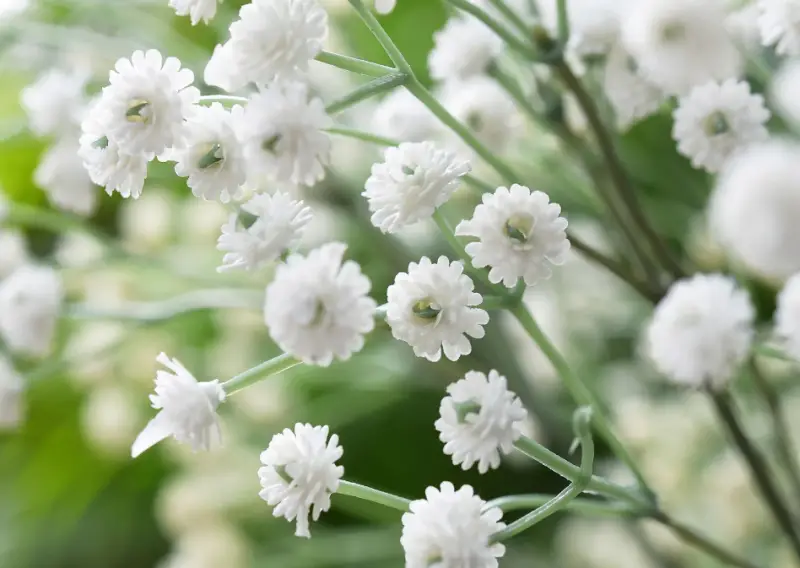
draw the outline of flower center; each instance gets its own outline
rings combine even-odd
[[[438,320],[442,311],[441,307],[431,298],[427,297],[419,300],[413,304],[412,311],[414,315],[425,323],[438,322]]]
[[[479,414],[481,410],[480,404],[474,400],[471,399],[463,402],[454,403],[454,407],[456,412],[458,422],[461,424],[465,423],[468,415],[473,414]]]
[[[149,101],[142,99],[132,99],[125,114],[125,116],[127,121],[131,122],[148,124],[147,123],[151,122],[152,116],[152,109]]]
[[[276,134],[271,137],[263,141],[261,146],[263,150],[270,153],[274,153],[276,149],[277,145],[281,140],[281,134]]]
[[[401,170],[404,175],[411,176],[415,175],[417,171],[417,167],[412,167],[405,164],[401,166]]]
[[[476,131],[480,130],[483,126],[483,120],[480,113],[474,112],[469,114],[466,120],[467,124],[471,129]]]
[[[715,136],[723,134],[729,131],[731,127],[725,115],[721,111],[717,111],[712,113],[705,118],[703,126],[706,133],[711,136]]]
[[[682,22],[675,21],[671,22],[668,22],[664,24],[661,30],[661,37],[666,42],[676,42],[682,40],[686,37],[687,31],[685,24]]]
[[[204,169],[213,167],[220,166],[224,159],[224,152],[221,144],[215,143],[207,146],[207,151],[202,155],[197,164],[200,169]]]
[[[108,147],[109,141],[107,137],[103,136],[92,143],[92,147],[94,148],[101,149],[105,149]]]
[[[504,225],[503,230],[504,233],[512,243],[512,246],[519,247],[523,247],[530,244],[529,242],[535,225],[535,219],[531,216],[527,214],[515,214],[508,218]]]

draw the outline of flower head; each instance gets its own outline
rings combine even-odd
[[[218,0],[169,0],[169,6],[174,9],[177,15],[182,16],[190,16],[192,25],[197,25],[201,19],[207,24],[216,14]]]
[[[478,19],[471,17],[462,18],[458,17],[449,19],[445,27],[434,34],[434,46],[429,55],[428,64],[431,76],[438,80],[459,80],[485,73],[491,63],[503,50],[503,40]]]
[[[311,220],[312,216],[311,209],[301,201],[294,200],[289,194],[280,192],[274,195],[264,194],[257,194],[241,207],[243,211],[256,216],[256,220],[247,228],[239,226],[237,215],[233,214],[227,224],[222,227],[222,232],[217,245],[218,250],[226,252],[222,266],[218,267],[219,272],[237,268],[252,270],[258,269],[274,261],[297,244],[304,229]]]
[[[259,496],[274,508],[273,513],[275,517],[284,516],[289,522],[296,521],[296,536],[310,538],[309,515],[315,522],[323,512],[328,511],[331,505],[331,494],[337,492],[344,468],[335,464],[343,456],[343,449],[338,442],[338,436],[334,434],[328,440],[329,428],[298,423],[293,430],[287,429],[273,437],[268,447],[261,455],[261,461],[264,465],[258,472],[262,488]]]
[[[64,294],[62,282],[58,273],[50,267],[33,265],[26,265],[19,268],[0,283],[0,336],[12,350],[38,357],[46,355],[50,350],[55,330],[56,321],[61,309]]]
[[[459,159],[451,152],[440,149],[430,142],[403,143],[396,147],[387,148],[384,155],[384,162],[374,164],[363,193],[369,203],[372,223],[386,233],[393,233],[406,226],[430,217],[439,206],[446,202],[459,185],[459,179],[470,171],[469,163]]]
[[[502,282],[506,287],[513,288],[521,277],[529,287],[551,276],[551,265],[563,264],[570,247],[566,234],[567,221],[560,214],[560,206],[551,202],[545,193],[514,184],[510,189],[501,186],[492,194],[484,194],[471,219],[463,221],[456,227],[456,234],[475,237],[479,241],[468,244],[465,248],[476,268],[491,267],[489,278],[492,283]]]
[[[230,41],[216,46],[204,70],[203,80],[206,84],[217,87],[225,91],[230,92],[238,91],[248,84],[249,80],[236,70],[234,59],[235,55],[232,49],[232,45]]]
[[[617,43],[609,52],[604,69],[603,89],[613,108],[618,128],[622,130],[626,129],[639,120],[656,112],[667,97],[662,90],[648,79],[642,76],[635,61],[628,53],[621,44]]]
[[[502,514],[499,508],[494,507],[484,510],[486,502],[474,493],[473,488],[465,484],[457,492],[451,483],[443,482],[440,489],[427,487],[424,500],[412,501],[409,512],[402,516],[403,528],[401,542],[405,552],[406,568],[498,568],[497,558],[504,556],[505,548],[501,543],[490,543],[491,536],[506,526],[500,521]]]
[[[489,317],[486,311],[477,307],[482,301],[481,295],[473,291],[474,285],[471,279],[463,273],[463,265],[459,262],[451,262],[442,255],[435,265],[425,256],[417,263],[411,263],[407,273],[399,273],[387,291],[388,301],[386,319],[391,328],[394,337],[409,344],[416,355],[435,362],[440,359],[443,351],[447,358],[454,361],[472,351],[468,336],[481,339],[485,334],[483,326],[488,323]]]
[[[193,451],[208,450],[222,439],[216,409],[225,399],[225,393],[219,381],[199,382],[177,359],[171,359],[162,352],[157,358],[158,362],[165,366],[168,370],[158,370],[155,381],[155,394],[149,396],[153,408],[159,410],[158,414],[151,420],[133,443],[131,453],[134,458],[157,443],[172,435],[179,442],[191,445]]]
[[[700,274],[673,284],[666,295],[659,303],[647,330],[647,349],[650,357],[659,371],[673,381],[693,385],[724,386],[747,356],[752,341],[755,312],[747,292],[738,288],[734,280],[726,276]]]
[[[439,125],[435,117],[426,106],[421,103],[417,98],[405,89],[396,89],[383,99],[376,108],[373,115],[376,133],[405,142],[421,142],[434,136],[438,130]]]
[[[98,188],[94,185],[79,156],[79,145],[71,138],[67,137],[60,140],[47,150],[34,173],[34,180],[36,184],[45,190],[51,203],[60,209],[85,216],[90,215],[95,209],[97,204]]]
[[[775,319],[775,330],[788,354],[795,359],[800,360],[800,272],[791,277],[784,286],[778,297]]]
[[[513,444],[520,438],[527,413],[518,397],[508,389],[506,378],[491,370],[488,376],[476,371],[468,371],[464,378],[447,387],[448,396],[443,399],[440,406],[440,417],[434,424],[440,435],[440,440],[445,443],[444,453],[452,456],[453,463],[467,470],[477,463],[479,473],[486,473],[489,468],[496,469],[500,464],[500,452],[507,454],[513,450]]]
[[[354,261],[343,262],[346,245],[339,243],[329,243],[312,251],[306,256],[292,254],[283,265],[278,266],[273,282],[266,289],[265,319],[272,338],[282,349],[309,364],[327,366],[336,358],[346,360],[355,352],[360,351],[364,344],[364,335],[374,328],[374,314],[377,304],[368,295],[371,285],[369,280]]]
[[[763,45],[774,47],[777,54],[792,56],[800,55],[800,3],[796,0],[757,0],[757,5],[759,9],[758,23]]]
[[[28,116],[31,129],[34,133],[41,136],[59,133],[73,129],[80,121],[86,106],[86,97],[84,91],[88,77],[86,73],[79,71],[67,71],[59,69],[52,69],[37,78],[36,82],[22,90],[21,97],[21,103]]]

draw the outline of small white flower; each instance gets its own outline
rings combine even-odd
[[[451,262],[442,255],[436,264],[431,263],[430,258],[423,257],[418,264],[411,262],[407,273],[399,273],[387,291],[388,301],[386,319],[391,328],[394,337],[409,344],[416,355],[435,362],[440,359],[443,351],[447,358],[454,361],[471,352],[471,345],[467,335],[480,340],[485,334],[484,326],[489,322],[489,314],[484,310],[476,307],[482,302],[482,295],[473,291],[474,285],[471,279],[463,273],[462,262]]]
[[[251,97],[239,126],[239,135],[244,147],[245,156],[252,169],[251,175],[255,178],[265,178],[278,183],[312,185],[324,178],[324,166],[328,165],[331,143],[328,134],[324,131],[332,122],[319,98],[308,98],[307,86],[303,83],[278,81],[268,86]],[[258,185],[258,179],[253,179],[254,185]]]
[[[778,71],[773,77],[769,90],[771,98],[780,113],[795,123],[800,123],[800,61],[796,60],[790,60],[783,64]]]
[[[631,3],[622,25],[622,40],[627,50],[635,59],[642,74],[669,94],[684,94],[693,87],[711,80],[722,80],[737,76],[741,66],[741,57],[725,26],[725,12],[720,0],[642,0]]]
[[[343,262],[346,245],[339,243],[328,243],[312,251],[306,256],[292,254],[284,264],[278,266],[273,282],[268,286],[266,294],[265,319],[272,338],[282,349],[308,364],[327,366],[336,358],[346,360],[354,353],[361,350],[364,344],[364,335],[374,328],[374,314],[377,304],[368,295],[371,285],[369,280],[354,261]]]
[[[396,5],[397,0],[374,0],[374,7],[376,11],[381,14],[387,14],[393,11]]]
[[[395,89],[377,105],[374,111],[373,118],[376,133],[404,142],[420,142],[433,138],[440,129],[437,120],[427,107],[406,89]]]
[[[786,279],[800,270],[800,193],[798,189],[800,185],[800,144],[776,139],[749,147],[730,160],[719,177],[710,202],[710,227],[715,238],[734,259],[762,277],[774,279]]]
[[[150,395],[152,407],[160,411],[148,424],[133,443],[131,454],[134,458],[164,439],[173,436],[178,442],[191,445],[193,451],[203,450],[207,451],[222,441],[218,416],[216,411],[220,403],[225,400],[226,395],[219,381],[199,382],[177,359],[171,359],[162,353],[155,359],[169,370],[158,370],[155,381],[155,394]]]
[[[501,452],[508,455],[513,449],[513,445],[522,435],[523,424],[527,418],[527,413],[518,397],[508,389],[506,378],[493,369],[488,375],[475,371],[468,371],[464,378],[446,387],[449,396],[444,397],[440,406],[440,417],[434,424],[440,435],[440,440],[445,443],[444,453],[452,456],[453,463],[467,470],[477,463],[479,473],[486,473],[489,468],[495,469],[500,466]]]
[[[234,129],[234,117],[243,113],[244,109],[237,105],[229,112],[220,103],[214,103],[209,107],[196,106],[189,116],[185,126],[185,145],[167,152],[163,158],[176,161],[175,170],[177,175],[188,178],[187,183],[195,196],[210,200],[218,200],[225,204],[232,199],[241,199],[243,185],[247,178],[247,168],[242,149]]]
[[[393,233],[406,226],[431,217],[437,207],[445,203],[458,187],[461,178],[470,171],[469,163],[456,157],[454,153],[439,148],[431,142],[403,143],[396,147],[387,148],[384,155],[384,162],[374,164],[362,195],[368,199],[372,223],[386,233]]]
[[[259,494],[261,498],[274,508],[273,513],[275,517],[284,516],[289,522],[296,521],[296,536],[310,538],[309,515],[316,522],[322,513],[328,511],[331,505],[331,495],[337,491],[345,468],[335,464],[343,456],[343,448],[339,445],[338,436],[334,434],[328,440],[329,428],[297,423],[293,431],[288,428],[273,437],[268,447],[259,457],[264,465],[258,472],[263,489]]]
[[[580,57],[603,55],[607,53],[617,41],[619,36],[621,16],[625,13],[630,0],[570,0],[567,5],[570,28],[570,36],[567,48],[568,52]],[[557,34],[558,20],[556,2],[549,1],[537,2],[541,15],[542,23],[554,38]]]
[[[791,277],[784,286],[777,299],[777,309],[775,315],[775,331],[787,353],[795,359],[800,360],[800,272]]]
[[[458,80],[485,73],[492,62],[503,50],[503,40],[478,19],[471,17],[455,17],[449,19],[445,27],[434,34],[434,46],[428,57],[428,66],[432,77],[437,80]]]
[[[94,212],[97,204],[98,188],[92,181],[79,155],[79,147],[77,142],[68,137],[60,140],[54,145],[48,149],[34,173],[34,180],[37,185],[45,190],[51,203],[60,209],[81,215],[87,216]]]
[[[22,90],[21,103],[28,116],[31,130],[36,134],[40,136],[56,134],[73,129],[80,122],[86,106],[86,99],[84,91],[88,77],[86,73],[79,71],[68,71],[57,69],[53,69],[38,77],[36,82]]]
[[[55,270],[45,266],[27,265],[19,268],[0,283],[0,335],[12,350],[36,357],[41,357],[49,353],[54,336],[56,321],[60,313],[64,293],[61,278]]]
[[[800,55],[800,0],[756,0],[760,12],[758,22],[763,46],[774,46],[776,54],[792,56]]]
[[[147,52],[135,51],[130,59],[122,58],[117,61],[114,70],[110,72],[110,84],[104,88],[99,106],[103,107],[106,136],[124,152],[130,154],[144,154],[151,157],[162,152],[167,148],[181,146],[183,142],[183,123],[199,97],[199,90],[191,85],[194,78],[192,71],[181,67],[180,61],[173,57],[164,58],[156,49]]]
[[[218,87],[228,92],[234,92],[243,88],[250,81],[237,70],[235,62],[235,55],[232,50],[232,43],[229,41],[216,47],[204,70],[203,80],[207,85]]]
[[[169,6],[174,9],[177,15],[182,16],[190,16],[192,25],[197,25],[201,19],[207,24],[216,14],[218,0],[169,0]]]
[[[23,408],[23,398],[24,384],[22,379],[13,367],[10,360],[0,354],[0,430],[8,429],[12,429],[18,426],[22,420]]]
[[[677,108],[674,112],[673,138],[678,142],[678,152],[691,159],[694,168],[703,168],[712,173],[718,172],[733,153],[747,145],[768,139],[768,132],[765,125],[770,116],[762,96],[751,93],[748,82],[730,79],[720,84],[713,82],[695,88],[687,95],[679,99]]]
[[[235,68],[242,80],[262,85],[269,83],[277,76],[292,77],[307,71],[309,62],[321,51],[328,34],[328,15],[317,0],[254,0],[241,8],[238,19],[230,27],[230,47]]]
[[[710,275],[700,274],[688,279],[680,280],[671,286],[667,294],[659,303],[647,330],[647,348],[649,356],[659,371],[673,381],[697,386],[705,384],[715,387],[722,387],[730,380],[748,355],[752,340],[755,311],[746,291],[740,289],[732,278],[716,274]]]
[[[501,522],[502,512],[497,506],[484,510],[486,502],[475,494],[471,486],[464,485],[457,492],[451,482],[443,482],[440,489],[429,487],[425,491],[426,499],[411,502],[410,511],[402,516],[403,527],[401,541],[405,554],[406,568],[498,568],[498,559],[505,554],[505,545],[490,542],[492,535],[506,526]]]
[[[610,51],[604,68],[603,87],[605,94],[612,106],[616,117],[617,127],[621,130],[625,130],[638,121],[658,111],[661,105],[667,98],[661,89],[639,73],[637,64],[619,42]]]
[[[29,255],[25,236],[21,231],[13,229],[0,229],[0,281],[9,275],[15,270],[29,261]],[[0,222],[3,218],[0,214]]]
[[[484,193],[481,203],[475,208],[472,219],[462,221],[456,228],[456,235],[476,237],[480,241],[467,244],[465,248],[477,268],[490,267],[489,280],[493,283],[503,282],[505,286],[511,288],[515,286],[519,278],[523,278],[527,286],[531,286],[551,276],[551,265],[562,265],[571,246],[566,235],[567,220],[560,216],[561,209],[559,205],[550,202],[547,194],[514,184],[510,189],[501,186],[493,194]]]
[[[261,268],[274,261],[297,245],[305,228],[312,219],[312,210],[301,201],[295,200],[287,193],[278,192],[274,195],[264,194],[257,194],[241,207],[245,212],[256,216],[256,220],[247,228],[239,227],[237,215],[232,215],[228,223],[222,227],[222,233],[218,240],[217,249],[224,252],[223,264],[218,268],[219,272],[239,268],[252,271]]]

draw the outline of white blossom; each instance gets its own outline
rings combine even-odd
[[[778,111],[787,118],[797,124],[800,123],[800,61],[796,60],[790,60],[783,64],[773,77],[769,89],[770,96]]]
[[[55,331],[56,321],[60,313],[64,293],[61,279],[58,273],[50,267],[34,265],[26,265],[19,268],[0,283],[0,336],[12,350],[28,355],[39,357],[47,355],[50,351]]]
[[[284,516],[289,522],[296,521],[296,536],[310,538],[309,517],[317,522],[322,512],[328,511],[331,505],[331,495],[337,491],[345,468],[335,464],[343,456],[343,448],[339,445],[338,436],[334,433],[328,440],[329,426],[314,426],[297,423],[293,431],[288,428],[273,437],[268,447],[261,455],[262,467],[257,471],[263,488],[259,494],[261,498],[274,508],[273,513],[275,517]]]
[[[605,65],[603,75],[603,87],[605,94],[613,108],[618,128],[623,131],[640,120],[658,111],[660,107],[667,97],[659,87],[640,74],[635,60],[630,56],[621,43],[617,43],[609,52]]]
[[[230,41],[216,46],[204,70],[203,80],[207,85],[218,87],[228,92],[234,92],[243,88],[249,81],[236,68],[233,49]]]
[[[24,235],[21,231],[14,229],[4,229],[0,228],[0,281],[15,271],[15,270],[29,261],[29,255],[26,240]],[[2,221],[2,216],[0,216],[0,221]]]
[[[503,41],[498,35],[479,20],[473,17],[455,17],[449,19],[445,27],[434,34],[434,46],[428,57],[428,65],[431,76],[438,80],[458,80],[485,73],[492,62],[503,50]]]
[[[397,0],[374,0],[374,7],[377,12],[381,14],[387,14],[393,11],[396,5]]]
[[[395,89],[377,105],[374,111],[373,120],[376,133],[404,142],[421,142],[431,138],[440,130],[438,121],[428,108],[406,89]]]
[[[619,38],[621,19],[631,0],[570,0],[566,3],[568,19],[570,26],[570,36],[567,48],[568,52],[579,57],[606,55]],[[556,8],[556,2],[549,0],[540,0],[536,3],[540,12],[542,25],[555,37],[558,29],[558,16]]]
[[[60,209],[88,217],[97,207],[98,188],[92,181],[79,155],[79,144],[71,138],[67,137],[58,141],[46,151],[34,173],[34,182],[45,191],[51,203]]]
[[[440,359],[443,351],[447,358],[454,361],[472,351],[468,336],[479,339],[485,335],[484,325],[488,324],[489,316],[486,311],[477,307],[482,301],[482,296],[474,291],[474,283],[463,271],[462,262],[451,262],[442,255],[435,265],[425,256],[418,263],[410,263],[408,273],[399,273],[387,291],[386,321],[390,326],[394,337],[409,344],[416,355],[435,362]]]
[[[192,25],[197,25],[201,19],[207,24],[216,14],[218,0],[169,0],[169,6],[174,9],[177,15],[182,16],[190,16]]]
[[[479,473],[486,473],[489,468],[495,469],[500,466],[501,452],[508,455],[513,449],[513,445],[522,435],[523,424],[527,418],[527,413],[518,397],[508,389],[506,378],[491,370],[488,376],[476,371],[468,371],[464,378],[447,386],[448,396],[444,397],[440,406],[440,417],[434,424],[440,435],[440,440],[445,444],[444,453],[452,456],[453,463],[467,470],[477,463]]]
[[[775,315],[775,332],[787,353],[796,360],[800,360],[800,272],[788,279],[777,299],[777,309]]]
[[[484,193],[480,204],[475,209],[472,218],[461,222],[456,229],[456,235],[476,237],[479,241],[467,244],[465,249],[472,258],[473,265],[478,268],[490,267],[489,280],[493,283],[503,282],[506,287],[513,288],[521,277],[529,287],[551,276],[551,266],[563,264],[570,246],[566,233],[567,220],[560,216],[561,209],[559,205],[551,203],[546,193],[515,184],[510,188],[500,187],[493,193]]]
[[[273,282],[268,286],[266,294],[265,319],[272,338],[282,349],[308,364],[327,366],[336,358],[343,361],[364,347],[364,335],[374,328],[374,314],[377,304],[368,295],[371,285],[355,261],[343,261],[346,245],[339,243],[329,243],[311,251],[306,257],[296,253],[289,256],[286,263],[278,266]]]
[[[711,82],[694,88],[689,94],[679,99],[677,108],[673,114],[674,118],[673,137],[678,143],[678,152],[691,159],[693,167],[703,168],[713,173],[718,172],[733,153],[748,145],[766,140],[769,136],[765,124],[770,116],[762,96],[751,92],[748,82],[729,79],[722,83]]]
[[[218,200],[225,204],[232,199],[240,199],[243,193],[242,186],[247,180],[247,167],[242,148],[237,138],[233,123],[245,110],[236,104],[229,112],[219,103],[213,103],[210,107],[196,106],[188,117],[185,126],[185,145],[168,151],[163,158],[176,161],[175,170],[177,175],[188,178],[187,183],[195,196],[210,200]]]
[[[245,157],[252,169],[253,184],[257,186],[257,181],[263,178],[284,184],[300,184],[310,186],[324,178],[324,168],[329,162],[331,143],[328,134],[324,131],[332,122],[319,98],[308,98],[307,87],[304,83],[277,81],[252,96],[246,107],[243,118],[239,124],[238,133],[244,147]]]
[[[179,443],[190,444],[193,451],[203,450],[207,451],[222,441],[218,416],[216,411],[220,403],[225,400],[226,395],[218,380],[207,382],[200,382],[176,359],[171,359],[162,353],[155,359],[168,370],[158,370],[155,381],[155,394],[150,395],[152,407],[159,411],[134,441],[131,452],[134,458],[159,442],[172,435]]]
[[[431,217],[437,207],[445,203],[458,187],[461,178],[470,171],[469,163],[456,157],[454,153],[439,148],[431,142],[403,143],[396,147],[387,148],[384,155],[384,161],[373,165],[363,193],[368,200],[372,223],[386,233],[393,233],[406,226]]]
[[[501,522],[502,512],[498,507],[484,508],[486,502],[475,494],[471,486],[464,485],[457,492],[451,482],[443,482],[440,489],[428,487],[425,493],[426,499],[413,501],[410,506],[410,511],[402,516],[403,527],[401,541],[405,554],[405,568],[498,568],[498,559],[505,554],[505,545],[489,542],[492,535],[506,526]]]
[[[252,271],[261,268],[274,261],[298,244],[304,230],[312,218],[311,209],[305,205],[303,201],[295,200],[287,193],[279,192],[273,195],[259,193],[241,206],[242,210],[257,217],[249,227],[239,226],[237,214],[231,215],[228,223],[222,227],[222,232],[217,245],[218,250],[225,252],[222,266],[218,267],[219,272],[239,268]]]
[[[800,270],[800,199],[800,171],[797,166],[800,161],[800,144],[782,140],[774,140],[748,147],[731,160],[718,178],[710,203],[710,226],[712,234],[732,258],[760,276],[775,279],[785,279]]]
[[[0,430],[16,428],[22,420],[23,408],[23,398],[24,384],[22,379],[13,366],[10,360],[0,354]]]
[[[647,352],[657,369],[668,378],[676,382],[697,386],[705,384],[718,388],[724,386],[733,376],[748,354],[752,342],[755,311],[746,291],[740,289],[732,278],[716,274],[698,274],[688,279],[680,280],[672,285],[666,295],[657,306],[647,330]]]
[[[27,114],[31,130],[39,136],[57,134],[72,130],[81,121],[86,105],[86,97],[84,91],[88,77],[87,73],[80,70],[51,69],[40,76],[33,84],[26,87],[21,94],[21,103]]]
[[[759,10],[758,23],[763,45],[774,47],[777,54],[791,56],[800,55],[800,0],[756,0]]]

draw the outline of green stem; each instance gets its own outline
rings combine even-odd
[[[352,57],[325,51],[321,51],[316,57],[317,61],[348,71],[359,74],[374,77],[382,77],[386,75],[395,73],[397,69],[372,62]]]
[[[236,103],[247,104],[249,99],[245,97],[229,95],[220,95],[216,94],[214,95],[206,95],[199,97],[199,103],[212,102],[231,103],[238,104]]]
[[[466,0],[445,0],[445,1],[461,10],[470,14],[482,22],[504,41],[509,47],[518,52],[527,59],[533,61],[538,60],[538,56],[535,50],[531,45],[520,39],[517,35],[512,32],[501,22],[484,11],[481,7]]]
[[[341,480],[336,494],[349,496],[372,502],[390,508],[404,512],[408,512],[411,500],[395,495],[374,489],[370,487],[344,480]]]
[[[230,395],[274,375],[300,364],[301,363],[289,354],[284,353],[273,358],[263,362],[232,378],[225,382],[221,385],[226,394]]]
[[[491,5],[506,18],[509,22],[513,24],[521,34],[525,37],[530,33],[530,27],[519,15],[516,11],[509,7],[505,0],[490,0]]]
[[[557,0],[557,11],[558,35],[559,41],[562,46],[566,46],[570,35],[570,28],[567,7],[567,0]]]
[[[754,346],[754,353],[757,355],[772,358],[796,364],[799,362],[779,348],[764,344]]]
[[[634,508],[626,504],[592,499],[576,499],[568,503],[567,510],[586,515],[615,517],[624,516],[640,517],[647,514],[640,509]],[[530,509],[541,506],[553,499],[554,495],[537,494],[508,495],[486,503],[485,508],[497,507],[506,512]]]
[[[360,86],[351,92],[336,100],[327,105],[326,110],[329,114],[335,114],[355,105],[362,101],[384,92],[389,91],[405,83],[408,77],[407,75],[400,73],[393,73],[375,79],[367,83]]]
[[[361,18],[376,38],[399,72],[406,74],[413,77],[413,72],[411,67],[399,49],[394,43],[368,7],[364,4],[363,0],[349,0],[351,4]]]

